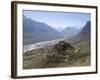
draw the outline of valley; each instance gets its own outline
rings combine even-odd
[[[59,32],[54,29],[48,25],[44,23],[38,22],[31,19],[27,19],[25,16],[24,21],[24,27],[23,40],[24,38],[23,47],[23,69],[29,69],[44,68],[48,68],[65,67],[75,67],[86,66],[90,66],[91,64],[91,39],[91,22],[89,21],[87,21],[83,28],[79,29],[76,30],[76,28],[70,27],[70,29],[67,28],[67,30],[62,30],[62,32]]]

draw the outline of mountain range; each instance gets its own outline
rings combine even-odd
[[[73,27],[69,26],[71,27],[67,27],[65,28],[61,31],[62,35],[65,35],[63,36],[67,38],[67,39],[72,37],[78,34],[81,30],[81,28]]]
[[[23,43],[24,45],[38,43],[36,42],[48,41],[52,40],[61,39],[65,38],[68,42],[69,39],[70,42],[75,44],[76,42],[76,44],[83,41],[83,42],[86,41],[91,41],[89,40],[90,38],[90,25],[91,27],[90,22],[89,20],[83,28],[69,27],[67,27],[61,31],[60,32],[56,30],[50,26],[44,23],[36,21],[30,18],[28,18],[24,16],[23,21]]]
[[[23,22],[23,35],[24,45],[27,44],[31,44],[36,43],[42,41],[54,40],[55,39],[62,38],[62,34],[61,34],[57,31],[48,25],[44,23],[33,20],[30,18],[26,18],[24,15]]]

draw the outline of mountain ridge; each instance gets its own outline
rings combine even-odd
[[[91,23],[92,22],[88,21],[87,22],[81,31],[75,36],[74,37],[67,40],[64,40],[70,42],[72,44],[76,47],[81,48],[82,51],[85,52],[86,52],[86,51],[90,53],[91,37],[91,33],[90,35],[91,31]]]
[[[70,27],[72,26],[64,28],[61,32],[64,36],[64,37],[69,38],[73,37],[78,34],[81,30],[81,28],[73,27],[74,26]]]
[[[52,40],[60,38],[62,38],[62,35],[57,31],[48,25],[44,23],[43,23],[33,20],[30,18],[29,19],[24,16],[23,21],[23,32],[24,44],[27,44],[36,43],[40,41],[45,41]]]

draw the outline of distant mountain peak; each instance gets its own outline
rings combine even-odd
[[[64,37],[68,39],[69,38],[73,37],[78,33],[80,32],[81,28],[79,28],[72,26],[71,26],[64,28],[61,32],[64,36]]]

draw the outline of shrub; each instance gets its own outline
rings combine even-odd
[[[64,42],[66,41],[59,41],[59,43],[54,46],[54,48],[58,54],[63,55],[69,54],[70,50],[73,50],[75,48],[69,43]]]
[[[54,44],[53,50],[56,52],[53,54],[49,54],[47,55],[48,61],[48,63],[56,63],[67,62],[68,60],[68,56],[73,54],[74,52],[74,47],[69,43],[67,43],[63,41],[59,41],[55,46]]]

